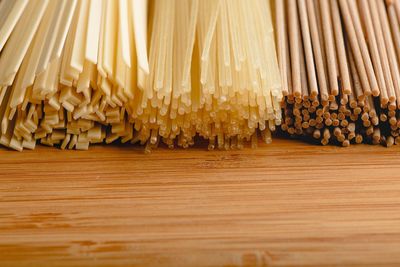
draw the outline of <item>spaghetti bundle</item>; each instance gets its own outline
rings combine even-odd
[[[334,143],[346,146],[351,144],[364,142],[376,144],[382,143],[389,146],[400,142],[399,132],[400,122],[397,115],[400,104],[400,75],[399,71],[400,55],[399,21],[400,17],[400,1],[369,0],[365,1],[343,0],[315,1],[311,0],[275,1],[278,55],[285,97],[283,104],[283,121],[281,129],[293,136],[304,136],[313,138],[322,144]]]
[[[139,139],[145,140],[147,136],[158,133],[171,146],[176,136],[179,144],[185,147],[193,142],[193,137],[198,134],[210,141],[210,148],[217,146],[221,148],[241,146],[244,140],[254,139],[258,128],[267,141],[271,137],[270,132],[280,120],[280,105],[281,97],[279,75],[275,52],[270,8],[267,1],[246,1],[182,0],[159,0],[154,7],[152,33],[150,45],[150,74],[147,78],[145,88],[146,95],[138,111],[133,113],[136,123],[146,125],[150,120],[157,121],[156,127],[139,132]],[[237,23],[240,18],[241,24]]]
[[[2,0],[0,4],[0,143],[17,150],[25,148],[33,149],[38,141],[46,145],[72,149],[87,149],[90,143],[122,141],[134,143],[139,142],[149,151],[162,141],[171,147],[192,145],[197,135],[209,140],[209,148],[241,148],[245,140],[251,140],[254,147],[257,143],[258,132],[267,143],[271,141],[271,133],[281,121],[281,84],[276,56],[270,6],[269,1],[261,0],[242,1],[210,0],[160,0],[148,2],[144,0],[63,0],[59,1],[41,0]]]

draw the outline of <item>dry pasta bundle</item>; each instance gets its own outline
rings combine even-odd
[[[265,0],[158,0],[154,1],[138,0],[1,0],[0,5],[0,144],[18,150],[33,149],[38,141],[42,144],[64,148],[87,149],[90,143],[109,143],[119,140],[123,143],[142,143],[148,152],[162,141],[171,147],[178,146],[187,147],[193,144],[197,135],[209,140],[209,148],[240,148],[246,140],[256,146],[258,134],[268,143],[271,139],[271,133],[281,121],[281,82],[275,48],[270,2]]]
[[[400,56],[400,1],[370,0],[333,0],[325,1],[303,0],[275,1],[277,50],[285,98],[283,102],[283,120],[281,129],[292,136],[302,136],[309,137],[324,145],[332,143],[348,146],[352,143],[362,143],[383,144],[389,146],[400,143],[400,121],[398,115],[400,104],[400,74],[399,70]]]

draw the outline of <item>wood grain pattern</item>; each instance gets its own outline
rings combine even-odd
[[[390,149],[365,145],[346,148],[313,146],[297,141],[276,139],[272,145],[260,145],[259,150],[225,151],[206,152],[204,148],[171,151],[166,149],[155,150],[151,155],[143,155],[141,149],[133,147],[101,146],[94,147],[88,152],[62,151],[46,148],[20,153],[0,149],[0,266],[290,266],[400,265],[400,151],[397,147]]]

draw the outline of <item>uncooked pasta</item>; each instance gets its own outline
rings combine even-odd
[[[171,146],[187,147],[194,144],[196,139],[201,138],[208,140],[210,149],[217,147],[222,149],[241,148],[246,141],[255,147],[260,136],[267,143],[271,141],[271,133],[281,122],[281,102],[282,98],[281,81],[276,53],[270,1],[260,0],[243,1],[239,0],[159,0],[155,1],[137,0],[63,0],[59,1],[41,0],[5,0],[0,2],[0,92],[1,144],[17,150],[33,149],[38,142],[45,145],[73,149],[87,149],[91,143],[111,143],[115,141],[143,144],[147,153],[161,142]]]

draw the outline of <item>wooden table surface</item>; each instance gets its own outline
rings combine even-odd
[[[223,266],[358,266],[400,265],[400,147],[387,148],[364,145],[347,148],[312,146],[299,141],[275,139],[273,145],[260,145],[258,150],[226,151],[208,152],[202,147],[173,151],[163,148],[145,156],[139,147],[96,146],[85,152],[59,150],[40,147],[35,151],[16,152],[0,149],[0,266]]]

